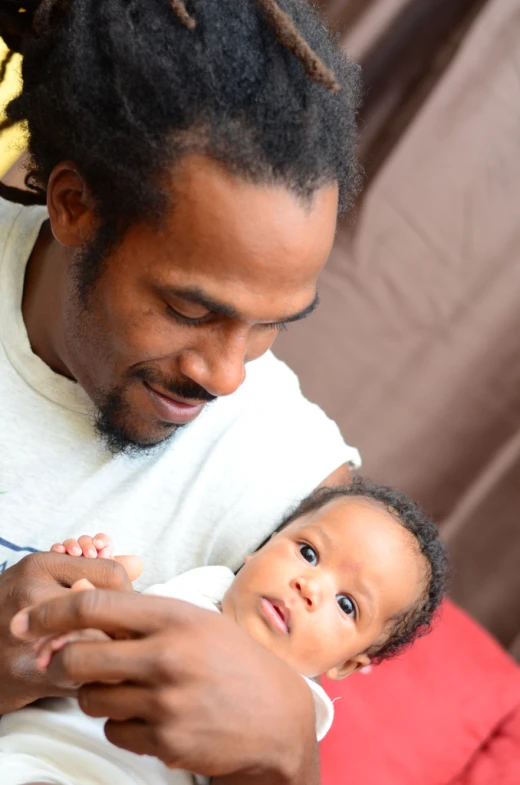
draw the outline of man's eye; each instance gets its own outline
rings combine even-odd
[[[352,600],[348,596],[344,595],[338,595],[336,598],[339,606],[343,613],[347,614],[345,615],[356,617],[356,609],[354,604]]]
[[[315,549],[309,545],[302,542],[299,547],[300,553],[305,560],[310,564],[315,567],[318,562],[318,555]]]
[[[267,330],[271,330],[279,332],[285,331],[288,327],[287,323],[281,322],[276,323],[272,323],[260,324],[259,327]]]
[[[173,317],[179,321],[184,324],[191,325],[198,325],[206,323],[212,316],[211,312],[207,311],[201,316],[189,316],[172,307],[169,303],[167,306],[169,312]]]

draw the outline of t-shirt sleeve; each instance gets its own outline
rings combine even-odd
[[[208,472],[206,489],[217,504],[220,498],[226,498],[226,507],[221,509],[216,516],[218,523],[213,530],[213,542],[207,560],[213,564],[225,564],[235,570],[240,565],[243,554],[252,552],[279,524],[283,516],[323,482],[332,472],[345,463],[357,468],[361,462],[357,449],[346,444],[337,426],[321,409],[303,396],[296,375],[283,363],[269,353],[248,366],[248,379],[241,394],[243,398],[240,414],[234,421],[230,416],[226,418],[227,426],[225,437],[214,446],[214,452],[221,452],[221,465],[229,465],[229,450],[242,457],[234,473]]]
[[[319,742],[323,739],[330,729],[334,718],[334,708],[333,703],[323,688],[313,680],[303,677],[311,690],[314,704],[316,727],[316,735]]]
[[[353,446],[347,444],[335,422],[317,405],[308,400],[303,394],[296,374],[283,362],[269,353],[253,367],[252,372],[257,378],[261,373],[261,383],[257,384],[257,396],[264,401],[263,413],[267,428],[270,418],[274,419],[287,456],[298,469],[307,475],[313,487],[317,486],[330,474],[341,465],[348,464],[355,469],[361,466],[360,452]],[[263,411],[261,402],[257,409]]]

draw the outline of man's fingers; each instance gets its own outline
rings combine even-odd
[[[128,592],[97,590],[76,592],[67,591],[64,596],[27,608],[15,615],[11,622],[11,631],[15,637],[27,640],[89,628],[99,629],[115,637],[130,637],[138,635],[149,635],[195,614],[204,612],[183,602],[151,595],[138,595]],[[84,561],[94,566],[97,561]]]
[[[27,588],[25,598],[24,596],[25,605],[30,606],[47,602],[60,597],[64,596],[68,593],[68,589],[55,582],[41,581],[33,581]]]
[[[105,733],[106,737],[111,743],[120,748],[128,750],[140,755],[149,755],[157,757],[161,750],[158,743],[156,731],[154,727],[143,721],[138,719],[134,719],[122,722],[110,720],[105,724]]]
[[[86,578],[98,588],[109,589],[131,589],[131,583],[124,568],[114,560],[72,558],[67,554],[63,554],[47,552],[32,554],[23,560],[21,572],[23,577],[30,579],[34,582],[45,581],[58,583],[67,588],[81,578]]]
[[[83,640],[68,644],[60,651],[55,654],[49,667],[48,672],[53,682],[60,684],[69,683],[138,681],[142,683],[153,683],[156,672],[149,662],[152,653],[145,641]]]
[[[118,747],[142,755],[147,755],[155,757],[162,761],[170,768],[179,768],[192,770],[196,769],[192,764],[196,762],[202,771],[211,770],[212,760],[207,761],[206,749],[199,739],[190,734],[188,740],[182,730],[182,723],[169,731],[164,729],[160,723],[147,722],[139,719],[131,719],[124,721],[110,720],[105,723],[105,735],[109,742]]]
[[[160,690],[154,690],[148,687],[142,687],[122,683],[114,685],[98,684],[85,685],[78,691],[78,697],[80,708],[91,717],[108,717],[117,721],[122,721],[138,719],[159,723],[167,712],[164,696]]]

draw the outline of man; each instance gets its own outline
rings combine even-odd
[[[27,122],[31,160],[27,191],[15,198],[47,206],[28,209],[4,201],[0,217],[0,396],[5,408],[0,437],[0,533],[4,571],[0,578],[0,664],[3,673],[0,712],[10,711],[43,696],[67,694],[73,683],[84,683],[79,700],[86,713],[109,717],[108,739],[135,752],[153,754],[168,763],[233,782],[315,783],[317,775],[311,702],[298,677],[222,620],[172,602],[122,592],[69,593],[67,587],[83,576],[101,588],[129,588],[126,574],[100,561],[76,560],[36,552],[83,531],[106,530],[123,550],[145,557],[144,586],[200,564],[217,563],[234,567],[269,534],[280,515],[318,484],[345,482],[357,456],[322,412],[302,398],[295,376],[268,352],[278,330],[310,313],[317,303],[316,280],[331,248],[338,211],[345,209],[358,182],[354,155],[357,72],[333,46],[319,21],[302,0],[199,0],[185,5],[181,0],[73,0],[68,3],[26,2],[26,13],[3,14],[0,30],[10,46],[24,50],[24,90],[7,108],[10,120]],[[57,656],[47,677],[34,673],[34,649],[10,636],[9,623],[19,609],[55,597],[57,601],[39,611],[37,634],[93,625],[123,639],[100,645],[73,643]],[[246,731],[253,711],[254,731]]]

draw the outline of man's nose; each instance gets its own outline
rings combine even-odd
[[[209,336],[204,346],[186,350],[181,356],[180,369],[183,375],[200,385],[212,395],[217,397],[229,395],[236,391],[245,379],[245,366],[248,342],[247,332],[234,332],[230,331],[216,336]]]
[[[313,611],[317,609],[320,603],[322,594],[321,588],[319,582],[316,577],[301,576],[301,577],[296,578],[291,582],[292,588],[298,592],[307,606],[308,610]]]

